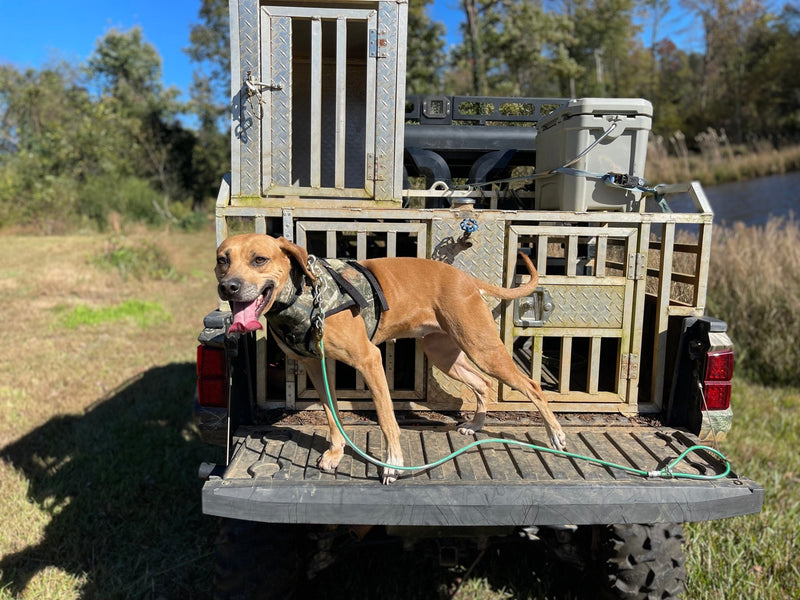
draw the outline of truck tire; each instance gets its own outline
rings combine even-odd
[[[299,548],[300,526],[268,524],[231,519],[222,519],[215,547],[214,600],[274,600],[295,598],[300,572]]]
[[[604,529],[601,549],[602,566],[606,580],[606,588],[612,598],[631,600],[679,598],[683,590],[686,573],[682,525],[677,523],[645,525],[611,525]]]

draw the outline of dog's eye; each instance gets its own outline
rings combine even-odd
[[[268,258],[261,256],[257,256],[253,259],[253,263],[257,266],[262,266],[266,264],[269,260]]]
[[[218,258],[217,256],[217,264],[220,265],[226,265],[228,264],[228,260],[227,257],[223,256],[219,256]]]

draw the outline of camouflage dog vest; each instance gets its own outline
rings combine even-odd
[[[381,314],[389,308],[379,283],[372,273],[357,262],[334,259],[317,259],[323,268],[319,270],[320,308],[325,318],[348,309],[362,317],[368,337],[372,339],[379,323]],[[297,269],[293,269],[289,281],[279,293],[266,316],[271,332],[296,353],[302,356],[318,357],[317,349],[312,334],[312,313],[314,306],[313,289],[304,274]]]

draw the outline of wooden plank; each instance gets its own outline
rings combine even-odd
[[[567,240],[566,273],[568,277],[576,277],[577,264],[578,260],[577,255],[577,247],[578,237],[573,230],[572,234],[567,236]]]
[[[709,222],[700,226],[699,241],[700,252],[698,253],[695,271],[697,278],[694,303],[699,308],[705,308],[708,284],[708,277],[710,266],[710,259],[712,240],[712,224]]]

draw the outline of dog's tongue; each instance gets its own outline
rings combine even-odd
[[[256,307],[258,303],[258,299],[249,303],[235,302],[231,302],[233,318],[233,323],[227,333],[242,333],[262,329],[262,326],[258,319]]]

